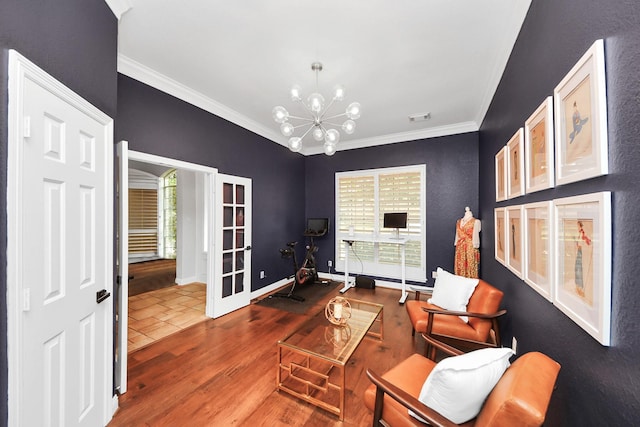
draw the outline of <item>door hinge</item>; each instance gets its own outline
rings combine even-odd
[[[30,116],[25,116],[24,118],[24,122],[23,137],[26,138],[30,138],[31,136],[31,120]]]
[[[26,312],[30,311],[30,302],[31,298],[30,293],[30,288],[26,288],[23,291],[22,311]]]

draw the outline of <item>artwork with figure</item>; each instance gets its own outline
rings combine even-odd
[[[505,251],[504,242],[505,238],[504,233],[504,217],[497,217],[497,241],[496,246],[497,244],[497,256],[504,261],[505,257]]]
[[[510,179],[510,184],[512,189],[519,188],[520,184],[519,156],[519,149],[516,145],[510,153],[511,157],[511,164],[510,162],[511,167],[509,179]]]
[[[547,166],[546,143],[546,134],[545,136],[546,122],[543,118],[537,125],[533,127],[530,134],[531,138],[531,149],[529,153],[531,169],[530,173],[532,178],[536,178],[542,176],[546,173]]]
[[[592,219],[563,219],[565,265],[563,277],[563,284],[565,290],[572,293],[580,298],[586,305],[593,306],[593,298],[594,256],[593,233],[594,225]]]
[[[528,218],[528,252],[529,254],[527,266],[529,275],[537,277],[540,280],[548,281],[547,273],[548,257],[548,250],[547,252],[549,232],[546,219],[536,218]]]
[[[519,263],[521,262],[520,245],[521,238],[520,233],[520,218],[511,218],[509,226],[510,248],[510,261]]]
[[[565,131],[566,137],[565,141],[566,159],[565,163],[569,164],[574,163],[583,158],[591,156],[593,151],[593,141],[591,121],[591,93],[590,78],[588,75],[578,86],[563,99],[565,118],[564,116]]]

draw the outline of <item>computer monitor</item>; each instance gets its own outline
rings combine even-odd
[[[400,228],[404,229],[407,228],[407,212],[401,213],[384,213],[383,220],[383,228],[395,228],[394,238],[399,240],[399,230]]]
[[[383,222],[383,228],[394,228],[398,229],[403,228],[407,228],[407,212],[401,213],[384,213]]]
[[[319,236],[323,235],[327,233],[329,228],[329,218],[308,218],[306,224],[305,234],[308,235]]]

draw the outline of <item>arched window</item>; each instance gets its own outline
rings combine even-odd
[[[165,173],[160,179],[160,192],[159,209],[162,227],[161,226],[160,253],[163,258],[176,259],[177,223],[177,174],[175,168]]]

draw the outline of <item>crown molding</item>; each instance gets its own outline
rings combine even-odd
[[[105,0],[105,1],[112,11],[118,20],[120,20],[122,16],[129,10],[133,7],[133,6],[130,0]]]
[[[118,54],[118,72],[148,85],[220,117],[281,145],[286,146],[286,141],[283,143],[281,135],[271,128],[267,128],[256,122],[195,90],[188,87],[124,55]]]
[[[288,148],[286,139],[272,128],[268,128],[258,123],[214,100],[122,54],[118,54],[118,72],[141,82],[220,117],[259,135],[271,141]],[[338,144],[338,151],[348,150],[410,141],[476,131],[480,128],[476,122],[462,122],[456,124],[407,132],[343,141]],[[306,156],[324,153],[323,146],[304,148],[299,153]]]
[[[478,131],[479,127],[477,123],[469,121],[443,126],[407,132],[385,135],[375,137],[344,141],[340,141],[337,146],[339,151],[363,148],[424,139]],[[324,152],[322,147],[313,147],[301,150],[304,155],[308,155],[323,154]]]

